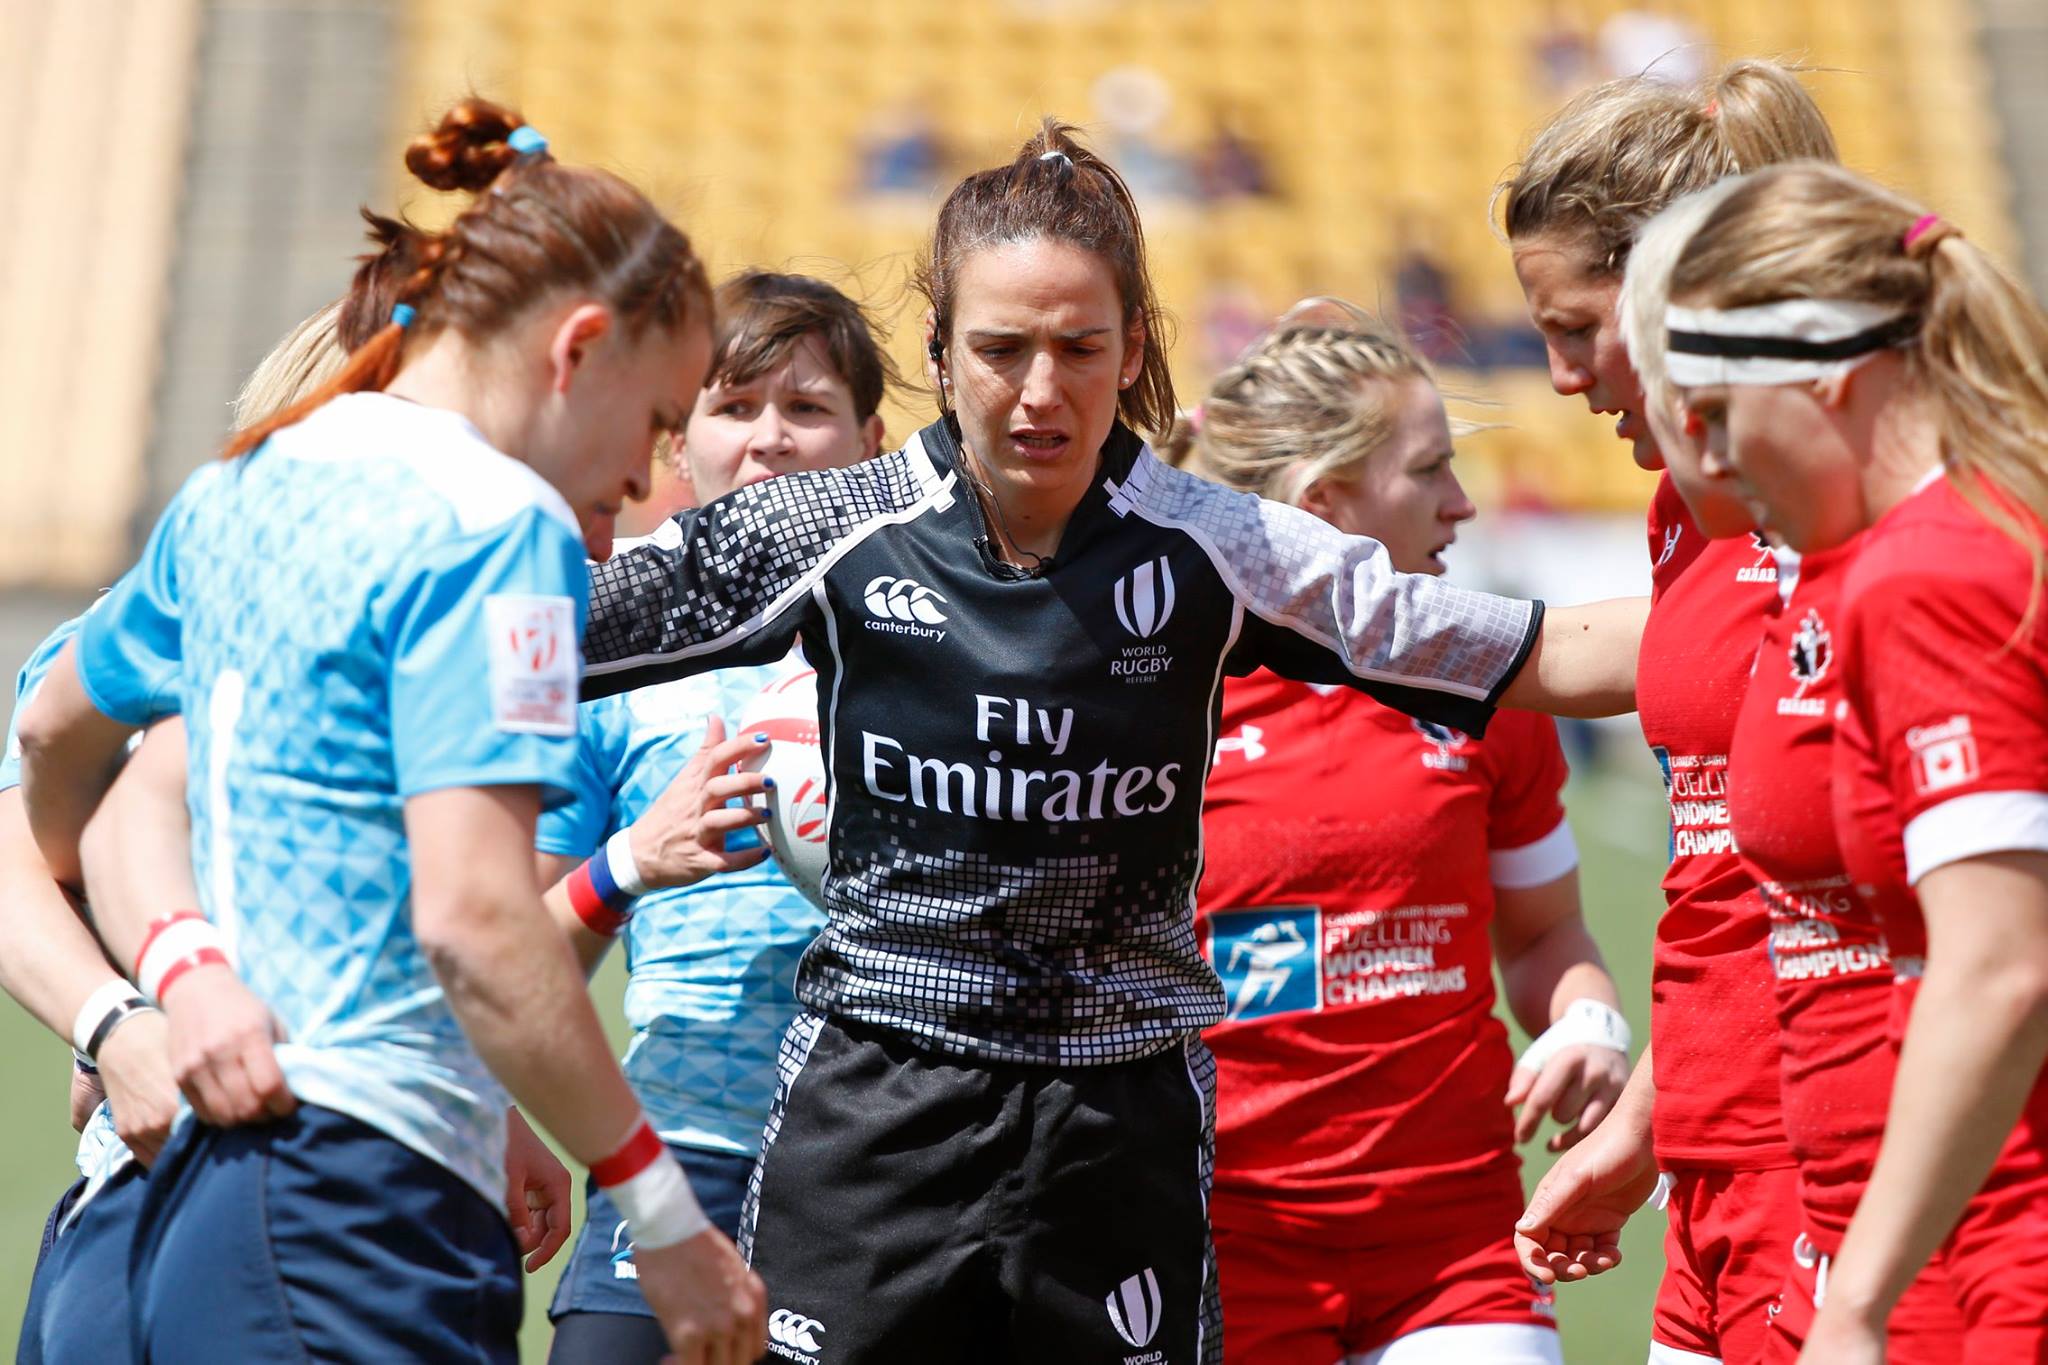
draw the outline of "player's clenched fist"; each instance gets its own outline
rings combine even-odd
[[[276,1059],[274,1048],[286,1035],[270,1009],[244,986],[229,966],[210,965],[193,969],[163,1001],[171,1025],[170,1060],[178,1083],[201,1121],[217,1126],[230,1126],[289,1114],[297,1106]]]
[[[675,1245],[657,1248],[636,1247],[640,1289],[660,1321],[679,1365],[750,1365],[766,1350],[766,1292],[761,1280],[746,1265],[729,1239],[709,1228]]]

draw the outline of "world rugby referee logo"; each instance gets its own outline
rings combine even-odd
[[[1165,626],[1172,613],[1175,599],[1174,584],[1168,559],[1162,556],[1142,565],[1116,580],[1113,592],[1114,609],[1118,622],[1127,632],[1140,639],[1148,639],[1158,634]]]
[[[1157,1331],[1161,1316],[1161,1295],[1153,1269],[1148,1267],[1139,1274],[1126,1279],[1105,1299],[1109,1317],[1120,1337],[1133,1348],[1142,1349],[1150,1343]]]

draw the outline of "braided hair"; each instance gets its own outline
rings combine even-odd
[[[1392,427],[1391,384],[1408,378],[1434,382],[1427,364],[1398,333],[1360,308],[1337,300],[1316,300],[1310,310],[1297,309],[1214,380],[1196,416],[1181,417],[1162,452],[1164,459],[1230,487],[1298,507],[1309,489],[1321,480],[1353,478],[1388,437]]]
[[[302,400],[236,433],[223,454],[230,459],[254,449],[276,430],[294,424],[338,394],[382,390],[397,376],[408,338],[449,328],[480,342],[560,291],[576,291],[608,305],[629,337],[653,327],[672,334],[688,321],[710,322],[712,307],[709,281],[687,238],[632,185],[602,170],[564,165],[547,154],[544,139],[513,137],[526,123],[519,113],[474,97],[458,104],[406,149],[405,164],[417,178],[434,189],[470,191],[476,199],[442,231],[434,232],[364,209],[374,249],[362,259],[339,315],[337,333],[353,352],[338,374]]]

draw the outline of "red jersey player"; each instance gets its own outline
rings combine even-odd
[[[1609,1125],[1545,1176],[1519,1226],[1528,1267],[1540,1278],[1578,1279],[1619,1262],[1619,1228],[1664,1172],[1667,1202],[1666,1269],[1650,1328],[1655,1361],[1755,1361],[1762,1353],[1797,1223],[1797,1181],[1780,1111],[1777,1033],[1762,906],[1727,819],[1728,752],[1765,613],[1774,600],[1776,571],[1769,549],[1750,538],[1748,510],[1672,467],[1660,481],[1649,519],[1654,601],[1638,659],[1637,708],[1667,782],[1672,822],[1671,859],[1655,943],[1650,1049]],[[1607,83],[1576,98],[1540,132],[1501,195],[1518,277],[1549,354],[1553,388],[1621,418],[1617,428],[1644,469],[1665,468],[1615,308],[1623,271],[1644,221],[1674,199],[1734,172],[1793,157],[1834,159],[1832,135],[1792,73],[1766,62],[1743,61],[1687,90],[1638,79]]]
[[[1769,917],[1769,946],[1779,1015],[1780,1087],[1786,1136],[1799,1170],[1801,1225],[1786,1259],[1784,1287],[1771,1309],[1767,1358],[1789,1360],[1796,1355],[1875,1157],[1891,1088],[1894,1056],[1883,1035],[1893,993],[1888,947],[1866,888],[1847,876],[1829,804],[1815,798],[1831,784],[1836,718],[1843,682],[1837,633],[1842,582],[1857,550],[1855,541],[1804,558],[1781,547],[1777,605],[1770,612],[1730,748],[1727,804],[1730,825]],[[1720,461],[1709,471],[1701,460],[1700,423],[1682,417],[1665,352],[1670,276],[1688,239],[1741,181],[1731,178],[1678,202],[1644,227],[1628,266],[1621,304],[1622,325],[1645,389],[1647,414],[1661,451],[1694,488],[1722,486],[1721,499],[1737,492]],[[1928,1272],[1904,1296],[1891,1324],[1891,1360],[1907,1365],[1950,1361],[1963,1321],[1945,1275]]]
[[[1260,673],[1227,682],[1204,812],[1205,869],[1197,900],[1205,942],[1226,989],[1228,1016],[1206,1036],[1219,1064],[1218,1165],[1211,1205],[1226,1319],[1227,1361],[1553,1362],[1559,1359],[1550,1294],[1520,1270],[1507,1232],[1522,1200],[1515,1140],[1531,1135],[1545,1112],[1575,1127],[1558,1141],[1574,1141],[1605,1113],[1625,1080],[1628,1037],[1608,975],[1578,913],[1575,848],[1557,795],[1567,769],[1549,718],[1504,711],[1482,739],[1412,719],[1358,695]],[[1229,484],[1298,503],[1349,532],[1374,535],[1403,570],[1442,573],[1441,554],[1474,511],[1450,469],[1451,439],[1438,393],[1410,350],[1354,311],[1326,302],[1291,318],[1219,379],[1186,443],[1192,467]],[[1517,1067],[1492,1008],[1495,952],[1515,1015],[1538,1039]]]
[[[1948,1358],[1984,1362],[2048,1358],[2048,1084],[2048,684],[2048,649],[2040,614],[2044,465],[2039,433],[2048,423],[2048,317],[1995,266],[1939,219],[1891,193],[1832,167],[1785,167],[1750,178],[1704,218],[1673,274],[1668,334],[1671,374],[1706,431],[1710,462],[1725,462],[1751,492],[1769,530],[1809,554],[1863,540],[1842,581],[1835,640],[1841,687],[1833,805],[1847,873],[1875,902],[1898,978],[1889,1031],[1903,1042],[1878,1157],[1825,1283],[1801,1361],[1872,1365],[1887,1358],[1887,1319],[1930,1256],[1959,1299],[1966,1323]]]

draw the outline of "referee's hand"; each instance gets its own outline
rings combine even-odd
[[[635,1246],[634,1259],[639,1268],[639,1288],[660,1321],[673,1353],[668,1359],[676,1365],[752,1365],[767,1349],[765,1286],[747,1266],[729,1239],[712,1228],[674,1245],[655,1249]]]
[[[232,1126],[288,1115],[296,1108],[296,1100],[287,1087],[273,1047],[286,1038],[282,1027],[265,1003],[248,990],[230,966],[215,964],[191,968],[180,977],[175,990],[165,992],[163,1010],[170,1023],[170,1058],[174,1076],[200,1121],[216,1126]]]

